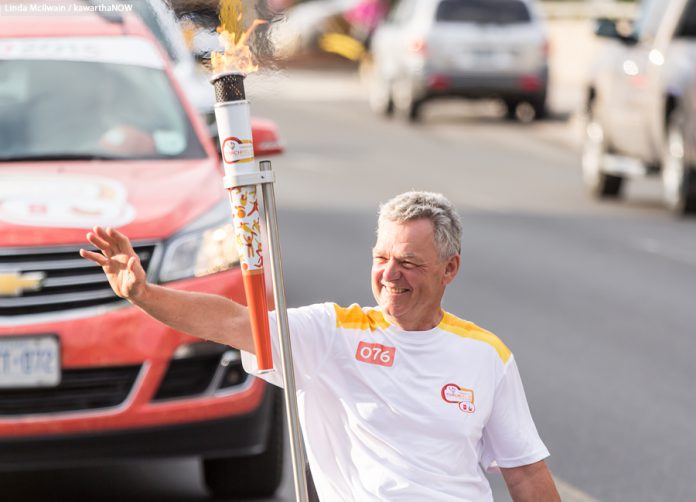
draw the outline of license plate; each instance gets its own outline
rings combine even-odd
[[[504,51],[497,51],[481,49],[482,50],[474,50],[466,52],[460,55],[457,62],[460,69],[503,69],[509,67],[513,61],[512,55],[508,52]]]
[[[58,337],[53,335],[44,335],[40,336],[0,337],[0,388],[39,387],[47,387],[59,385],[61,379],[60,348]]]

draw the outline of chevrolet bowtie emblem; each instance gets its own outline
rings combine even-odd
[[[0,272],[0,296],[19,296],[26,291],[37,291],[41,289],[41,284],[46,275],[41,272],[22,273],[18,272]]]

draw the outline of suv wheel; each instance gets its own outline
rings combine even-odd
[[[393,96],[395,109],[399,117],[404,119],[411,123],[420,122],[422,106],[424,102],[423,98],[417,98],[414,94],[412,87],[412,83],[406,78],[396,82],[393,88]]]
[[[377,71],[373,69],[372,75],[370,80],[369,95],[369,101],[370,107],[377,115],[388,117],[392,116],[394,111],[394,105],[390,83],[385,79],[379,75]]]
[[[411,98],[409,98],[395,105],[395,107],[398,117],[405,120],[410,123],[414,124],[420,122],[422,117],[421,113],[423,101],[415,101]]]
[[[532,99],[520,101],[514,100],[505,100],[505,118],[511,121],[515,120],[526,123],[545,118],[546,114],[545,99],[533,98]]]
[[[624,178],[621,176],[605,173],[605,159],[607,152],[607,146],[603,127],[592,111],[590,106],[590,111],[585,121],[585,134],[582,158],[582,171],[584,183],[591,194],[599,198],[614,198],[620,196]]]
[[[534,111],[534,120],[541,120],[546,118],[548,114],[547,103],[546,95],[544,93],[542,96],[531,99],[530,103]]]
[[[517,120],[517,108],[520,102],[509,100],[505,100],[504,105],[505,103],[505,118],[508,120]]]
[[[282,478],[283,458],[283,432],[284,428],[282,395],[280,391],[274,388],[273,406],[269,431],[265,451],[257,455],[246,457],[204,459],[202,463],[205,483],[209,490],[210,494],[217,498],[245,498],[269,497],[274,494],[280,484]]]
[[[407,114],[407,118],[409,122],[414,123],[421,121],[421,112],[423,101],[411,101],[408,105],[406,112]]]
[[[669,115],[665,140],[663,146],[663,151],[661,171],[664,201],[668,209],[678,215],[696,212],[696,172],[693,166],[688,165],[685,158],[685,145],[683,125],[683,113],[677,110]]]

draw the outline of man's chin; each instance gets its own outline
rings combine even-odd
[[[409,312],[409,309],[402,305],[396,305],[392,302],[380,302],[380,307],[383,313],[388,317],[393,319],[397,319],[401,318]]]

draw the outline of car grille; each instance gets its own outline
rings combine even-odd
[[[117,406],[127,399],[140,371],[141,365],[95,368],[63,369],[61,383],[57,387],[43,388],[11,389],[0,389],[0,416],[6,416],[63,412],[83,410],[93,410]]]
[[[64,311],[114,303],[122,300],[113,293],[102,270],[93,263],[78,256],[79,247],[58,247],[54,248],[12,248],[0,249],[0,274],[14,273],[18,279],[31,272],[43,274],[39,290],[35,291],[23,290],[16,296],[0,296],[0,316],[16,316]],[[133,245],[146,271],[151,266],[156,247],[155,243],[142,243]]]

